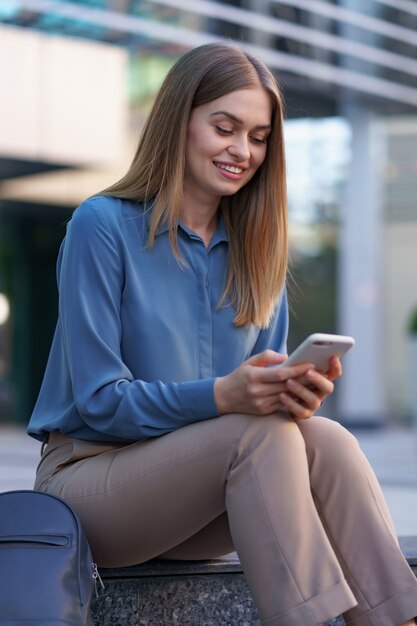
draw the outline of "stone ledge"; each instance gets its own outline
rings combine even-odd
[[[258,615],[244,578],[242,568],[236,552],[221,559],[208,561],[172,561],[156,559],[139,565],[123,568],[101,569],[100,573],[106,588],[102,595],[93,601],[93,616],[97,626],[260,626]],[[401,548],[410,566],[417,576],[417,537],[401,537],[400,542]],[[325,626],[343,626],[345,623],[342,616],[327,622]]]
[[[404,536],[399,538],[401,549],[406,559],[416,576],[417,576],[417,536]]]
[[[236,552],[215,560],[195,561],[187,561],[155,559],[139,565],[121,568],[104,568],[100,569],[100,574],[103,579],[119,580],[123,579],[166,576],[207,574],[214,575],[221,573],[242,573],[243,570]]]

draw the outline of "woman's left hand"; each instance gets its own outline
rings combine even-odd
[[[332,357],[329,364],[329,368],[327,372],[323,374],[313,369],[308,370],[305,376],[298,379],[290,379],[286,381],[288,392],[280,393],[280,400],[287,411],[296,419],[306,419],[310,417],[314,414],[325,399],[333,392],[334,388],[333,381],[342,375],[342,368],[339,357]]]

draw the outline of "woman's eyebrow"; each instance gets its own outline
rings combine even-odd
[[[231,113],[223,110],[219,110],[221,111],[217,111],[210,114],[210,117],[217,115],[221,115],[225,116],[229,118],[236,123],[240,124],[241,126],[244,122],[242,120]],[[267,125],[258,125],[254,127],[255,129],[262,130],[269,130],[272,128],[270,124],[265,124]]]

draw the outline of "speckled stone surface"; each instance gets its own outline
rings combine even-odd
[[[242,574],[219,574],[215,575],[169,576],[130,581],[126,580],[107,581],[104,595],[94,602],[93,616],[97,626],[260,626],[258,615]],[[328,626],[343,626],[345,623],[342,617],[327,623]]]
[[[127,568],[100,570],[106,589],[99,598],[93,601],[93,615],[96,626],[260,626],[258,615],[243,575],[241,566],[236,553],[220,560],[188,562],[178,561],[155,561]],[[343,617],[327,622],[327,626],[344,626]]]
[[[99,598],[93,601],[93,615],[96,626],[260,626],[258,615],[244,578],[238,557],[235,553],[215,561],[168,561],[156,560],[133,567],[100,570],[106,589]],[[417,537],[401,537],[400,542],[401,548],[410,566],[417,576]],[[346,626],[342,616],[326,622],[325,626]]]

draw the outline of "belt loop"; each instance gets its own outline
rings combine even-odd
[[[41,447],[41,451],[40,452],[41,456],[43,456],[44,450],[48,442],[49,438],[49,432],[45,432],[43,440]]]

